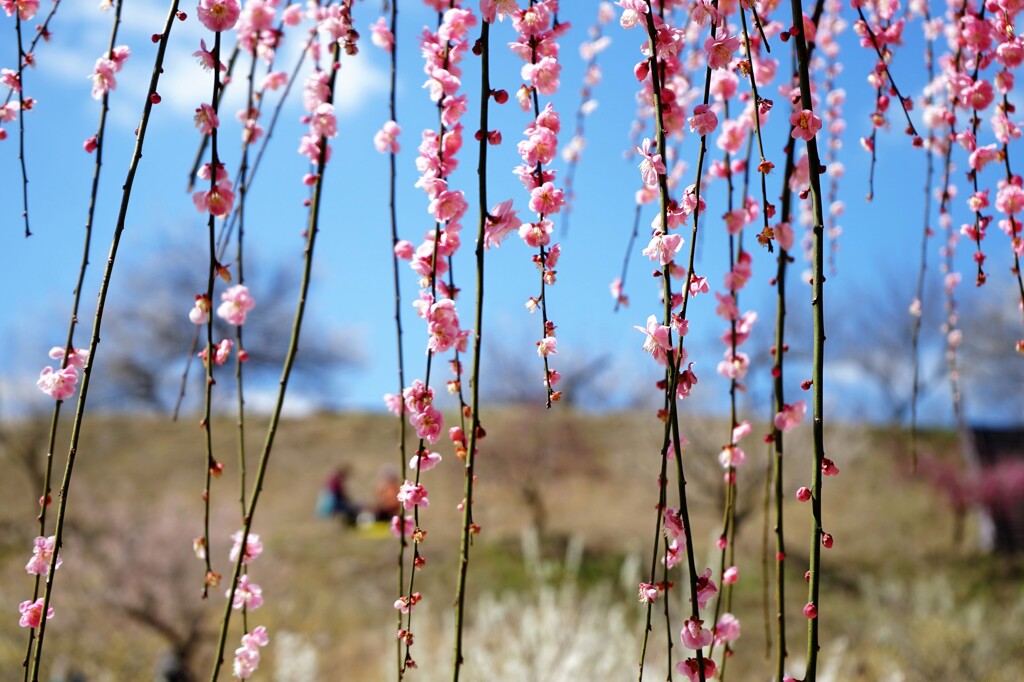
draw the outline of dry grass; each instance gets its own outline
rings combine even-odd
[[[537,632],[570,630],[564,673],[547,664],[548,680],[629,679],[635,674],[642,610],[635,602],[635,586],[652,542],[660,425],[647,415],[617,414],[599,416],[511,409],[490,415],[478,469],[477,520],[484,529],[475,547],[470,576],[469,680],[523,680],[522,661],[539,662]],[[901,474],[905,464],[902,434],[840,425],[826,439],[843,475],[827,481],[824,522],[837,544],[825,555],[824,602],[821,623],[825,659],[837,680],[1011,680],[1024,663],[1020,567],[951,548],[952,517],[934,492]],[[155,615],[183,633],[194,617],[203,635],[192,662],[204,678],[212,656],[212,630],[224,604],[219,591],[206,603],[199,600],[203,566],[191,555],[191,540],[201,530],[202,440],[194,422],[175,424],[150,419],[92,417],[83,436],[70,502],[72,517],[54,601],[57,615],[48,628],[48,660],[80,669],[91,680],[151,680],[155,662],[169,645],[152,627],[125,615],[125,606]],[[267,550],[252,566],[252,578],[263,586],[267,605],[250,616],[250,624],[265,624],[273,636],[260,673],[265,679],[383,680],[393,656],[396,542],[313,517],[315,498],[325,476],[338,463],[350,464],[352,497],[369,502],[379,467],[398,464],[394,421],[380,415],[323,415],[286,423],[279,433],[255,527]],[[414,621],[423,680],[441,679],[450,657],[450,619],[463,473],[448,454],[442,466],[424,476],[432,504],[423,514],[428,565],[416,581],[425,596]],[[19,679],[26,633],[16,626],[16,606],[32,588],[23,570],[34,529],[36,491],[8,451],[0,486],[0,600],[9,614],[0,620],[0,680]],[[750,445],[748,469],[741,473],[741,504],[750,514],[740,529],[741,577],[734,600],[744,633],[728,666],[730,680],[767,679],[759,568],[764,449]],[[718,566],[710,547],[720,531],[721,471],[715,458],[727,424],[704,420],[683,427],[692,443],[686,455],[699,566]],[[232,421],[216,423],[217,452],[228,468],[214,489],[214,569],[228,574],[228,537],[240,524]],[[809,508],[788,501],[790,659],[797,674],[804,649],[803,616]],[[793,491],[809,477],[810,449],[799,432],[787,457],[786,491]],[[570,537],[583,548],[578,567],[539,579],[536,565],[563,557]],[[523,563],[521,532],[537,521],[545,530],[537,559]],[[925,441],[936,454],[953,453],[956,441],[941,433]],[[252,459],[261,447],[262,425],[253,423],[248,450]],[[666,632],[656,618],[655,659],[663,661]],[[665,663],[658,663],[650,679],[663,679]],[[229,653],[241,632],[236,622]],[[490,655],[508,664],[499,670]]]

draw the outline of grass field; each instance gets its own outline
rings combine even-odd
[[[546,413],[512,408],[485,414],[474,514],[483,530],[471,553],[466,680],[636,680],[643,612],[635,588],[648,568],[654,529],[661,424],[647,414],[584,415],[561,409]],[[836,545],[824,553],[821,680],[1020,680],[1024,670],[1024,597],[1021,562],[975,552],[971,518],[962,544],[953,546],[953,515],[938,492],[907,474],[906,434],[852,425],[831,427],[825,444],[843,473],[826,481],[823,522]],[[183,651],[199,680],[209,677],[217,622],[224,606],[223,588],[200,600],[203,571],[190,546],[202,528],[203,440],[194,420],[174,424],[157,418],[93,417],[87,420],[70,497],[70,518],[47,636],[46,674],[78,671],[88,680],[152,680],[157,660],[174,646]],[[399,466],[396,422],[382,415],[322,415],[284,423],[277,440],[254,528],[266,548],[249,573],[262,586],[266,605],[249,615],[249,626],[266,625],[272,637],[256,680],[393,680],[397,543],[390,535],[346,529],[337,520],[314,517],[316,495],[333,466],[349,464],[351,497],[368,503],[381,465]],[[423,477],[431,502],[422,514],[427,564],[416,580],[425,600],[416,608],[414,655],[421,667],[407,679],[449,679],[462,469],[443,447],[444,463]],[[19,680],[28,633],[17,626],[17,604],[31,596],[32,580],[24,571],[36,530],[36,489],[19,453],[46,447],[38,428],[26,422],[7,433],[0,484],[0,600],[9,616],[0,619],[0,680]],[[729,680],[770,680],[772,667],[766,656],[761,565],[765,447],[751,445],[739,481],[738,566],[734,608],[743,629],[727,668]],[[790,674],[800,677],[805,653],[805,581],[811,512],[791,495],[811,474],[807,426],[794,431],[785,466]],[[727,424],[706,419],[683,425],[691,444],[685,454],[698,569],[719,566],[713,541],[721,531],[721,472],[716,455],[728,432]],[[234,422],[227,418],[214,421],[216,452],[227,468],[213,486],[212,554],[215,570],[229,575],[229,536],[240,527]],[[666,641],[677,643],[684,596],[672,592],[673,632],[667,635],[658,602],[647,679],[666,679]],[[952,433],[926,433],[922,450],[937,457],[958,458],[958,441]],[[247,444],[250,480],[265,426],[253,419]],[[242,629],[237,617],[228,644],[228,666]],[[65,455],[57,450],[58,475]]]

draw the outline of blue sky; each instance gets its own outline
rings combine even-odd
[[[99,104],[89,96],[92,63],[105,49],[111,18],[92,3],[63,5],[52,25],[53,41],[36,49],[38,66],[26,75],[26,91],[39,102],[26,121],[32,238],[22,237],[16,125],[0,148],[0,259],[5,305],[0,308],[4,408],[20,400],[46,406],[33,383],[51,345],[62,344],[81,250],[93,158],[81,151],[81,142],[95,131]],[[614,313],[608,285],[618,274],[631,226],[639,175],[635,162],[625,159],[637,85],[632,73],[643,34],[624,31],[614,22],[605,28],[614,43],[599,59],[605,79],[593,92],[600,105],[587,121],[587,146],[577,176],[571,233],[555,237],[564,244],[557,285],[549,290],[549,313],[558,326],[559,350],[552,366],[565,369],[601,359],[602,371],[584,402],[596,406],[624,406],[653,393],[657,367],[641,350],[642,335],[632,328],[660,311],[651,263],[641,254],[654,208],[644,210],[639,241],[630,256],[629,307]],[[386,158],[373,150],[372,135],[387,118],[387,55],[369,42],[369,29],[381,6],[363,1],[353,10],[363,38],[359,57],[343,61],[338,99],[340,133],[327,174],[308,333],[358,349],[361,364],[324,382],[333,406],[380,409],[382,394],[396,389]],[[841,195],[846,204],[837,274],[828,280],[826,301],[830,333],[854,338],[863,320],[893,307],[890,299],[910,296],[919,258],[924,157],[910,148],[897,112],[893,112],[894,132],[880,135],[875,202],[866,205],[867,158],[856,139],[867,131],[873,93],[863,78],[871,63],[846,33],[841,40],[845,71],[839,83],[848,90]],[[199,141],[191,112],[209,97],[209,77],[190,56],[208,32],[192,17],[176,24],[134,195],[114,281],[112,314],[133,303],[161,305],[166,315],[179,316],[185,339],[192,333],[186,316],[194,293],[206,288],[204,279],[173,305],[161,292],[166,266],[181,259],[206,263],[205,222],[185,191],[185,177]],[[101,270],[107,252],[155,47],[148,38],[162,26],[165,7],[151,0],[126,3],[120,41],[133,50],[114,93],[92,255],[78,340],[86,343]],[[303,251],[305,161],[296,154],[301,108],[297,101],[286,108],[253,192],[247,236],[254,263],[299,263]],[[504,379],[536,373],[537,402],[543,399],[540,364],[534,350],[541,322],[522,305],[539,287],[529,248],[512,238],[487,254],[486,352],[499,359]],[[436,126],[436,113],[426,94],[416,37],[436,16],[419,3],[401,3],[399,24],[399,121],[403,127],[398,183],[400,236],[417,244],[433,224],[413,166],[420,130]],[[724,322],[714,316],[715,298],[707,294],[691,304],[691,358],[701,379],[688,408],[709,411],[722,410],[728,384],[713,371],[721,357]],[[527,196],[510,170],[520,162],[514,148],[529,120],[512,102],[491,109],[492,125],[505,136],[502,146],[490,148],[490,203],[512,198],[525,219]],[[574,29],[562,40],[562,88],[553,100],[563,119],[562,145],[570,139],[584,64],[577,50],[596,14],[596,2],[572,2],[562,12]],[[850,418],[872,416],[873,390],[858,361],[832,356],[827,390],[831,412]],[[696,268],[716,289],[727,266],[723,198],[712,189]],[[988,242],[990,279],[983,304],[966,277],[961,296],[966,306],[996,305],[1013,312],[1004,236],[994,230]],[[741,307],[758,309],[764,339],[772,322],[774,260],[748,237],[745,243],[754,256],[754,278],[742,294]],[[423,373],[425,336],[411,305],[417,291],[415,274],[402,264],[408,380]],[[520,63],[504,46],[514,35],[507,21],[493,29],[492,85],[515,93]],[[459,309],[464,328],[471,326],[475,207],[465,219],[463,249],[455,265],[457,282],[466,290]],[[475,107],[465,116],[466,140],[452,184],[465,190],[472,208],[476,204]],[[222,158],[238,166],[238,128],[233,115],[242,102],[242,68],[222,110]],[[916,26],[893,68],[903,90],[918,94],[923,84]],[[767,145],[768,157],[782,169],[782,106],[777,107]],[[764,342],[754,338],[746,350],[763,358],[749,394],[765,397]],[[301,41],[294,32],[280,51],[280,69],[291,70]],[[0,30],[0,66],[13,66],[13,29]],[[475,100],[478,61],[470,55],[465,61],[464,90]],[[949,420],[949,410],[941,389],[926,408],[932,420]],[[323,399],[307,385],[291,397],[294,410]],[[809,288],[793,284],[793,307],[807,307]],[[261,296],[260,271],[246,272],[257,303]],[[778,195],[779,170],[769,187],[770,199]],[[928,253],[936,275],[938,240]],[[789,45],[772,44],[785,63]],[[694,140],[683,148],[694,167]],[[794,357],[808,344],[794,337]],[[502,388],[484,377],[485,392]],[[961,247],[960,258],[968,268],[969,250]],[[1021,418],[1020,405],[1010,406],[1009,415]],[[794,394],[801,371],[791,372]],[[183,249],[172,259],[165,249]]]

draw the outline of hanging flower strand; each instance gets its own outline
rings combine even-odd
[[[284,362],[278,391],[249,499],[242,529],[233,536],[236,548],[232,556],[234,566],[220,629],[217,648],[210,680],[216,682],[222,669],[232,611],[240,588],[244,591],[247,583],[242,581],[243,567],[263,549],[258,537],[251,531],[281,415],[289,381],[296,357],[307,302],[319,221],[324,174],[332,151],[328,141],[337,135],[337,122],[333,112],[335,88],[342,50],[349,55],[356,55],[358,34],[352,26],[351,0],[343,0],[340,4],[318,9],[316,15],[320,34],[329,41],[332,58],[330,69],[322,80],[314,73],[312,98],[307,97],[306,105],[317,113],[307,120],[311,131],[303,137],[300,153],[306,154],[315,147],[317,153],[305,240],[303,270],[298,300],[289,343]],[[266,631],[261,625],[243,637],[242,647],[235,653],[236,676],[240,666],[251,673],[246,664],[259,661],[259,647],[267,645]]]
[[[557,137],[561,129],[560,117],[550,102],[541,111],[539,95],[553,95],[558,89],[560,72],[558,38],[569,29],[569,23],[558,23],[558,0],[531,1],[529,7],[516,10],[512,15],[513,26],[519,35],[517,41],[510,44],[512,51],[527,63],[520,69],[524,82],[516,94],[517,101],[525,113],[532,109],[534,119],[524,130],[525,139],[517,146],[523,161],[514,171],[530,195],[529,208],[537,214],[536,222],[521,224],[519,235],[528,246],[539,251],[532,259],[540,272],[540,294],[527,300],[526,307],[530,312],[541,311],[542,337],[536,344],[536,349],[543,362],[546,405],[549,409],[563,395],[555,387],[562,376],[558,371],[550,369],[550,356],[557,354],[556,326],[548,315],[546,291],[556,283],[556,268],[561,252],[560,243],[551,244],[552,222],[548,217],[561,211],[565,203],[564,191],[555,187],[555,171],[544,168],[554,159],[558,146]]]
[[[418,448],[408,464],[416,472],[411,481],[406,478],[397,495],[401,508],[391,524],[397,534],[409,534],[413,541],[412,570],[408,573],[408,588],[393,605],[405,618],[404,627],[401,621],[397,636],[405,648],[398,673],[401,680],[407,669],[417,667],[410,650],[413,643],[412,618],[414,607],[423,597],[415,588],[416,573],[426,564],[420,548],[427,533],[420,527],[420,508],[429,505],[428,492],[421,482],[421,474],[440,461],[440,455],[425,448],[440,439],[444,424],[443,415],[434,405],[434,389],[430,386],[433,361],[438,353],[455,352],[451,365],[455,378],[448,383],[449,390],[459,395],[461,409],[464,405],[461,393],[461,363],[457,352],[466,350],[469,332],[461,328],[455,301],[458,291],[451,279],[446,284],[441,277],[450,271],[452,257],[460,245],[461,219],[469,207],[461,190],[451,189],[448,178],[458,165],[457,153],[461,149],[463,127],[460,121],[466,110],[466,97],[458,94],[461,84],[460,61],[468,49],[468,29],[477,22],[471,10],[461,8],[458,2],[427,2],[438,11],[438,27],[435,33],[425,28],[421,40],[421,52],[425,59],[426,87],[439,112],[439,130],[424,130],[417,161],[421,176],[416,185],[424,190],[431,200],[428,209],[436,224],[422,244],[414,249],[409,242],[397,242],[394,253],[411,261],[410,265],[421,278],[420,298],[414,304],[428,331],[427,358],[424,377],[403,390],[404,405],[397,399],[390,400],[393,411],[400,416],[404,408],[419,439]],[[451,427],[449,436],[456,446],[464,448],[462,427]],[[465,410],[460,409],[460,418],[465,419]]]

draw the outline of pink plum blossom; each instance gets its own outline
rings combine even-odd
[[[251,561],[256,559],[263,552],[263,545],[260,540],[258,534],[249,533],[246,539],[246,549],[242,561],[243,565],[248,565]],[[237,561],[241,550],[243,531],[239,530],[230,536],[234,544],[229,554],[229,558],[232,562]]]
[[[25,569],[28,574],[39,575],[48,575],[55,548],[55,536],[45,537],[41,536],[34,539],[33,550],[33,556],[26,565]],[[64,559],[58,555],[55,568],[59,569]]]
[[[655,315],[650,315],[647,320],[646,327],[633,326],[634,328],[644,333],[646,338],[642,347],[644,351],[652,355],[659,364],[665,364],[667,356],[667,351],[671,350],[672,346],[670,342],[670,327],[661,324]]]
[[[701,678],[697,659],[692,657],[676,664],[676,670],[687,677],[690,682],[698,682]],[[703,680],[712,680],[716,673],[717,667],[713,659],[704,656],[703,660]]]
[[[383,16],[379,18],[371,27],[371,42],[376,46],[388,52],[393,50],[395,42],[395,38]]]
[[[75,366],[70,366],[55,370],[49,366],[45,367],[40,374],[37,385],[42,391],[55,400],[63,400],[73,395],[78,379],[78,372]]]
[[[708,601],[718,592],[718,588],[712,578],[712,570],[708,567],[703,574],[697,577],[696,584],[698,609],[703,610],[706,606]]]
[[[658,590],[656,586],[650,583],[640,582],[638,596],[640,602],[649,604],[654,602],[658,595]]]
[[[408,511],[418,506],[429,506],[428,492],[422,484],[417,484],[406,480],[402,485],[397,495],[398,502],[403,505],[403,508]]]
[[[793,429],[803,421],[806,413],[806,401],[800,401],[792,405],[784,404],[782,410],[774,416],[774,424],[776,428],[783,432],[787,432]]]
[[[522,226],[522,221],[517,217],[516,212],[512,207],[513,201],[509,199],[492,207],[488,215],[485,227],[485,248],[498,247],[508,234],[518,231]]]
[[[203,135],[211,135],[213,130],[219,128],[219,118],[212,106],[206,103],[202,103],[195,111],[194,121],[196,126]]]
[[[397,515],[392,517],[390,524],[390,528],[392,535],[398,537],[403,534],[407,537],[411,536],[415,528],[415,519],[411,516],[407,516],[401,517]]]
[[[711,632],[703,627],[703,621],[691,616],[684,624],[680,634],[683,646],[689,649],[699,650],[712,643],[713,637]]]
[[[16,10],[21,21],[28,21],[34,17],[38,12],[40,4],[39,0],[3,0],[0,4],[4,10],[7,16],[13,16]]]
[[[401,127],[394,121],[388,121],[383,126],[374,136],[374,145],[376,150],[381,153],[388,153],[397,154],[400,150],[400,145],[398,141],[398,137],[401,133]]]
[[[665,234],[660,232],[656,232],[647,246],[641,253],[646,256],[651,260],[657,262],[662,266],[666,265],[672,261],[683,245],[683,240],[681,236],[677,234]]]
[[[799,111],[795,111],[790,117],[790,122],[793,129],[790,136],[795,139],[799,138],[807,141],[811,140],[820,129],[822,125],[822,120],[809,109],[804,109]]]
[[[707,54],[708,62],[708,66],[712,69],[727,69],[733,57],[733,55],[740,46],[740,41],[738,37],[726,35],[714,38],[711,37],[707,38],[704,44],[704,49]]]
[[[234,27],[239,18],[241,10],[238,0],[199,0],[197,11],[200,22],[209,30],[215,32],[227,31]]]
[[[233,673],[236,678],[247,679],[251,677],[258,667],[261,658],[260,649],[269,643],[269,637],[264,626],[259,626],[249,633],[243,635],[241,639],[242,646],[236,649],[233,664]]]
[[[239,610],[244,608],[251,611],[258,608],[263,604],[262,589],[258,584],[251,582],[248,575],[242,575],[239,579],[234,592],[232,607]],[[229,598],[233,597],[230,589],[226,594]]]
[[[231,287],[223,293],[221,297],[222,303],[218,306],[217,315],[233,326],[240,326],[245,323],[247,315],[255,306],[255,302],[246,286],[239,284]]]
[[[620,25],[626,29],[632,29],[640,22],[641,16],[648,13],[648,6],[645,0],[620,0],[614,4],[624,9],[620,19]]]
[[[89,353],[87,349],[76,348],[72,348],[71,352],[67,360],[66,365],[80,370],[84,368],[88,361]],[[47,355],[52,359],[61,361],[65,356],[65,348],[58,346],[53,346]]]
[[[93,98],[99,100],[111,90],[115,89],[117,84],[116,79],[114,75],[118,69],[117,65],[112,60],[104,58],[99,58],[96,62],[91,78],[93,82],[92,93]]]
[[[714,111],[704,104],[700,104],[694,107],[693,114],[689,123],[690,130],[703,137],[714,132],[718,125],[718,119]]]
[[[19,621],[19,626],[34,629],[39,627],[41,623],[44,603],[44,598],[40,597],[34,601],[24,601],[19,606],[19,611],[21,614]],[[47,620],[52,619],[54,615],[54,610],[52,606],[47,609],[46,616]]]
[[[740,623],[738,619],[730,613],[723,613],[714,629],[714,640],[716,645],[720,645],[729,642],[733,641],[740,636]]]
[[[651,140],[645,137],[641,147],[637,147],[637,152],[641,155],[642,159],[639,165],[642,180],[645,186],[653,188],[658,187],[659,181],[659,176],[666,174],[667,170],[660,153],[652,153],[651,148]]]
[[[438,465],[442,460],[441,454],[435,452],[427,451],[422,455],[415,455],[410,459],[409,468],[414,470],[418,470],[422,472],[428,471]]]

